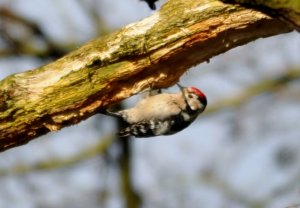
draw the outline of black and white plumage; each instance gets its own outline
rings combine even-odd
[[[123,119],[125,123],[125,128],[118,133],[122,137],[130,136],[141,137],[148,137],[164,135],[170,135],[179,132],[191,124],[201,112],[205,110],[207,103],[206,95],[198,89],[194,87],[180,87],[181,91],[177,93],[162,93],[148,97],[142,100],[135,106],[131,108],[114,112],[107,112],[107,114],[117,117],[119,117]]]

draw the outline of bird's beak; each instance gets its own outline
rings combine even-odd
[[[180,90],[183,90],[184,87],[178,83],[176,85],[178,86]]]

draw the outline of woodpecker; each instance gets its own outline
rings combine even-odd
[[[106,111],[106,114],[117,117],[122,118],[126,126],[118,133],[120,137],[134,136],[137,137],[149,137],[174,134],[186,128],[195,120],[197,116],[205,110],[207,104],[207,100],[205,94],[195,87],[183,87],[178,84],[181,92],[175,93],[162,93],[151,96],[141,100],[137,105],[131,108],[114,112]]]

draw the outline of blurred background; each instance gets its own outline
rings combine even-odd
[[[50,133],[23,146],[0,153],[0,208],[139,208],[193,208],[197,207],[212,208],[275,208],[300,207],[300,34],[295,32],[265,39],[260,39],[210,59],[210,63],[201,64],[188,72],[181,78],[181,84],[195,86],[203,90],[208,98],[208,109],[189,128],[172,136],[114,141],[109,135],[116,132],[119,124],[114,119],[101,115],[96,115],[79,124],[54,133]],[[10,74],[25,71],[48,63],[77,48],[89,40],[104,35],[130,23],[138,21],[152,14],[146,3],[136,0],[0,0],[0,78],[4,78]],[[123,107],[132,105],[139,97],[126,101]],[[161,1],[157,4],[158,8],[164,1]],[[178,91],[175,87],[168,91]]]

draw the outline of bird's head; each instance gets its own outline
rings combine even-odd
[[[199,111],[200,113],[204,111],[207,105],[207,99],[205,95],[202,91],[195,87],[183,87],[179,85],[178,85],[181,90],[185,100],[191,110],[195,111]]]

